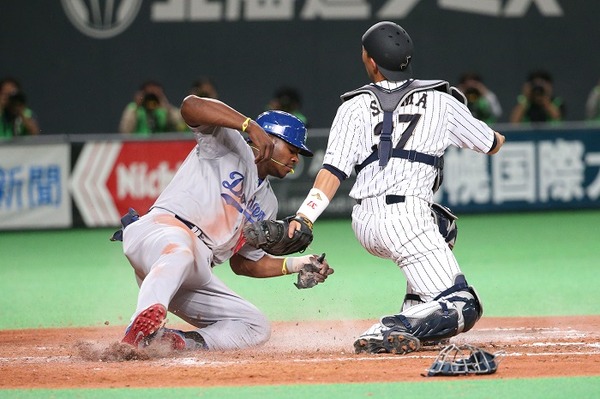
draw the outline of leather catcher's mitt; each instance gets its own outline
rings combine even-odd
[[[312,226],[309,221],[297,216],[289,216],[282,220],[264,220],[252,223],[244,227],[243,233],[247,244],[261,249],[270,254],[278,256],[282,255],[286,255],[298,252],[303,252],[313,240]],[[301,226],[300,230],[296,230],[292,238],[288,237],[289,224],[292,220],[298,222]]]
[[[431,206],[432,214],[440,232],[451,250],[454,248],[457,237],[458,229],[456,221],[458,217],[452,213],[452,212],[449,208],[436,203],[433,203]]]

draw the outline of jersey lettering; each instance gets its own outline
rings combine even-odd
[[[424,91],[416,104],[416,106],[421,106],[424,110],[426,107],[427,94]]]
[[[398,117],[398,123],[404,123],[409,122],[408,125],[403,132],[399,141],[395,148],[402,149],[406,144],[406,143],[412,135],[414,130],[418,123],[421,117],[421,114],[399,114]]]
[[[372,100],[370,104],[371,114],[372,116],[376,116],[380,114],[381,112],[381,111],[378,106],[378,104],[376,100]]]
[[[383,122],[379,122],[374,128],[374,134],[375,136],[379,136],[381,134],[383,127]]]
[[[265,219],[266,215],[255,198],[250,199],[246,204],[246,198],[243,192],[243,182],[245,178],[244,175],[237,171],[234,171],[228,176],[233,180],[229,181],[223,181],[222,186],[230,192],[221,193],[221,196],[227,205],[234,207],[239,213],[244,215],[250,223]]]
[[[414,104],[413,100],[414,96],[414,92],[413,94],[411,94],[402,102],[401,106],[413,105]]]

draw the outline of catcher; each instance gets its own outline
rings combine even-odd
[[[292,171],[300,156],[313,156],[306,144],[306,128],[300,120],[284,111],[269,111],[262,114],[254,121],[218,100],[189,96],[182,103],[181,114],[194,133],[197,144],[146,215],[140,216],[132,210],[122,218],[122,229],[113,235],[113,240],[122,240],[124,253],[133,267],[140,289],[136,308],[122,342],[137,348],[157,341],[179,350],[188,349],[229,350],[260,345],[268,340],[271,332],[268,320],[259,309],[225,285],[213,272],[213,267],[227,261],[235,274],[258,278],[275,277],[298,272],[297,288],[310,288],[324,281],[333,272],[323,255],[306,255],[295,257],[275,256],[265,253],[259,244],[249,245],[243,234],[244,226],[262,220],[275,219],[277,212],[277,200],[268,181],[269,176],[282,178]],[[297,241],[279,249],[280,256],[305,249],[313,237],[309,228],[304,234],[299,233]],[[168,310],[198,329],[185,332],[164,327]],[[271,231],[261,230],[252,237],[264,239],[272,237]],[[288,227],[266,221],[264,226],[282,227],[286,233]]]

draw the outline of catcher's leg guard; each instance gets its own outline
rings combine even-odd
[[[460,274],[455,277],[455,284],[430,302],[413,306],[397,315],[386,316],[381,319],[381,324],[389,328],[409,333],[423,341],[436,341],[454,336],[460,333],[470,330],[482,315],[483,310],[475,290],[467,284],[464,275]]]

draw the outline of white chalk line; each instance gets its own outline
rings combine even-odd
[[[299,364],[305,363],[309,364],[314,363],[327,363],[351,361],[368,362],[395,361],[401,361],[409,359],[434,359],[439,355],[436,353],[431,355],[422,355],[424,354],[390,356],[388,355],[379,356],[375,355],[368,355],[364,357],[355,357],[343,356],[323,358],[295,359],[278,360],[269,358],[268,363],[287,363],[291,362]],[[185,357],[187,358],[164,359],[152,359],[147,361],[157,363],[163,366],[193,366],[222,367],[239,365],[243,365],[263,362],[260,360],[250,360],[216,361],[199,359],[194,357]],[[517,352],[507,353],[504,351],[503,357],[537,357],[560,356],[587,356],[600,355],[600,346],[599,344],[581,343],[574,343],[571,345],[576,345],[599,349],[586,352],[579,351],[575,352],[553,352],[525,353]],[[39,357],[0,357],[0,363],[15,364],[76,363],[73,356],[41,356]],[[541,342],[534,345],[522,345],[525,346],[543,346]],[[93,363],[103,364],[104,363],[116,363],[114,362],[104,362],[98,361]],[[555,343],[550,343],[546,346],[555,346]]]
[[[487,333],[510,332],[526,332],[530,331],[539,333],[549,339],[548,335],[555,335],[565,339],[573,339],[585,337],[590,337],[590,335],[576,330],[563,330],[551,327],[547,328],[516,327],[512,328],[503,328],[483,328],[471,331],[453,339],[459,344],[463,341],[471,341],[475,338],[482,338],[485,342]],[[504,353],[503,357],[536,357],[559,356],[581,356],[600,355],[600,342],[533,342],[531,343],[520,343],[517,347],[565,347],[576,346],[593,349],[589,351],[522,353],[518,352]],[[269,358],[268,363],[287,363],[291,361],[298,364],[305,363],[337,362],[352,361],[370,362],[385,361],[400,361],[408,359],[435,359],[442,348],[438,350],[431,350],[431,355],[420,354],[389,356],[366,355],[366,357],[355,357],[343,356],[322,358],[294,359],[278,360]],[[259,359],[226,361],[203,360],[193,357],[177,358],[159,358],[147,360],[150,362],[157,363],[163,366],[176,366],[181,365],[192,366],[223,367],[235,365],[242,365],[263,362]],[[0,357],[0,364],[24,364],[65,363],[75,363],[79,359],[71,355],[64,356],[37,356],[15,357]],[[531,335],[518,335],[503,336],[502,341],[509,346],[511,341],[527,339],[532,339]],[[116,363],[80,359],[81,361],[101,364],[106,363]],[[35,349],[51,350],[51,347],[43,346]],[[273,352],[279,350],[275,346]],[[477,337],[480,332],[482,336]]]

